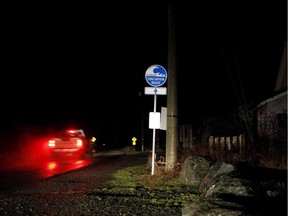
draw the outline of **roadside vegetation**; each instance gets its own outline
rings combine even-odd
[[[114,174],[112,179],[107,182],[110,187],[110,192],[119,193],[129,193],[137,196],[138,195],[145,199],[145,202],[162,205],[169,206],[183,206],[187,203],[193,200],[197,200],[200,196],[200,192],[195,188],[185,185],[181,182],[179,177],[179,173],[176,171],[170,173],[164,172],[164,167],[156,166],[154,175],[152,175],[150,170],[147,168],[146,164],[142,165],[134,166],[119,170]]]

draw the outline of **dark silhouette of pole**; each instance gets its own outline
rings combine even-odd
[[[139,99],[140,97],[139,101],[140,99],[141,114],[141,150],[143,153],[144,149],[144,117],[143,102],[143,96],[141,90],[138,94]]]
[[[178,135],[178,116],[177,93],[177,89],[176,56],[176,51],[175,28],[175,24],[174,15],[175,17],[173,6],[173,0],[169,0],[168,5],[168,57],[167,86],[167,117],[166,140],[166,163],[165,170],[167,171],[172,170],[175,166],[177,162],[177,157]]]

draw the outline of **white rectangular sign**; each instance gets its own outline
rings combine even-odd
[[[150,112],[149,115],[149,128],[152,129],[159,129],[160,127],[160,112]]]
[[[165,87],[145,87],[144,91],[145,95],[156,95],[154,94],[159,95],[166,95],[167,93],[167,88]]]

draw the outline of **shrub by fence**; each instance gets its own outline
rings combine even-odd
[[[268,145],[264,142],[250,143],[245,138],[245,134],[241,134],[237,136],[208,136],[206,142],[198,142],[194,140],[191,133],[188,137],[189,131],[188,129],[188,133],[180,133],[180,138],[182,134],[183,135],[187,135],[180,139],[181,147],[191,154],[204,156],[208,156],[215,161],[223,161],[231,163],[243,162],[255,165],[263,166],[273,168],[287,168],[287,145]]]

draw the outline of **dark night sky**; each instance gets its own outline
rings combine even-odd
[[[1,111],[2,126],[8,122],[50,123],[63,122],[81,122],[94,128],[111,129],[111,125],[125,126],[128,131],[139,125],[141,108],[138,93],[143,91],[146,85],[145,76],[146,69],[153,64],[160,64],[167,69],[167,1],[147,1],[124,2],[120,1],[92,4],[75,2],[59,3],[18,3],[3,6],[2,25],[2,57],[1,90],[2,94]],[[235,82],[240,92],[239,75],[247,101],[260,101],[272,95],[286,37],[286,17],[287,11],[286,0],[261,0],[253,1],[244,0],[227,1],[216,1],[207,0],[185,3],[178,2],[175,6],[176,16],[176,29],[179,123],[190,123],[200,118],[227,112],[239,105],[232,82]],[[153,96],[144,95],[142,99],[145,115],[153,109]],[[158,109],[165,104],[166,96],[159,96]]]

